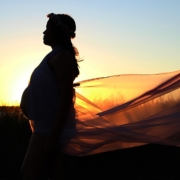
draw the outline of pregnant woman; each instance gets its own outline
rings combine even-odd
[[[25,90],[23,94],[20,107],[29,120],[33,132],[25,158],[22,167],[22,172],[24,179],[32,180],[48,178],[51,179],[62,179],[62,172],[60,142],[62,130],[64,125],[71,126],[71,129],[75,128],[75,112],[73,104],[74,92],[73,83],[74,79],[78,76],[79,72],[76,56],[78,55],[77,49],[71,44],[71,38],[75,38],[75,33],[76,27],[75,22],[69,15],[61,14],[54,14],[53,13],[46,15],[49,19],[46,26],[46,30],[43,32],[44,36],[43,40],[45,45],[51,46],[52,50],[49,54],[47,54],[36,69],[32,73],[29,85]]]
[[[75,156],[85,156],[110,151],[138,146],[144,145],[149,143],[176,146],[180,146],[179,138],[180,134],[180,71],[150,75],[117,75],[91,79],[79,82],[80,86],[76,88],[76,95],[73,87],[73,81],[78,76],[79,72],[76,56],[79,52],[72,46],[71,39],[75,37],[75,22],[70,16],[61,14],[62,15],[48,14],[49,19],[44,34],[44,44],[52,47],[52,51],[46,56],[32,74],[29,85],[25,90],[22,96],[21,107],[24,113],[30,121],[33,133],[22,167],[22,172],[25,179],[44,179],[45,176],[51,179],[62,179],[61,152]],[[75,95],[77,100],[74,102]]]

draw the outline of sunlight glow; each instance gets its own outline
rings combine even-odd
[[[121,1],[107,1],[103,2],[97,1],[88,2],[82,1],[72,1],[70,7],[68,2],[53,0],[50,2],[45,3],[34,1],[30,1],[18,4],[12,1],[9,6],[9,1],[2,1],[0,4],[3,8],[1,13],[3,18],[0,20],[2,25],[1,27],[0,46],[0,104],[17,104],[20,100],[21,94],[28,83],[30,76],[34,69],[41,61],[47,53],[51,51],[50,47],[44,46],[43,41],[43,34],[47,21],[46,15],[51,12],[58,13],[65,13],[69,14],[75,19],[77,27],[76,32],[76,38],[71,41],[79,51],[80,59],[85,60],[79,63],[80,67],[80,75],[75,81],[80,81],[82,80],[121,74],[153,74],[165,72],[171,72],[179,70],[180,64],[179,58],[180,56],[179,46],[180,38],[180,26],[179,21],[180,13],[179,9],[180,1],[137,1],[136,4],[133,0]],[[129,90],[127,94],[131,95]],[[39,10],[39,4],[41,7]]]

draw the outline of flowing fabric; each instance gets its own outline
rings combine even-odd
[[[65,127],[62,133],[61,144],[64,153],[75,156],[82,156],[138,146],[143,145],[148,143],[152,143],[175,146],[180,146],[180,71],[167,73],[148,75],[121,75],[92,79],[79,82],[80,86],[76,87],[76,98],[74,107],[76,111],[76,128],[71,128]]]

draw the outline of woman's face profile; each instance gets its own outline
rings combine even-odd
[[[43,40],[45,41],[43,41],[45,45],[53,46],[54,42],[55,44],[54,39],[52,26],[49,22],[48,20],[46,27],[46,29],[43,33],[44,35]]]

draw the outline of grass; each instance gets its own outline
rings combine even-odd
[[[159,145],[150,144],[150,145],[104,153],[85,157],[72,157],[64,154],[63,159],[63,170],[65,179],[69,180],[73,179],[84,180],[104,180],[108,179],[123,180],[130,180],[134,179],[141,180],[180,180],[179,166],[180,168],[180,149],[176,147],[165,146]],[[23,116],[19,108],[15,106],[10,107],[6,106],[1,106],[0,109],[0,174],[0,180],[10,180],[14,179],[21,180],[20,167],[22,163],[28,144],[31,134],[30,128],[27,120]]]

